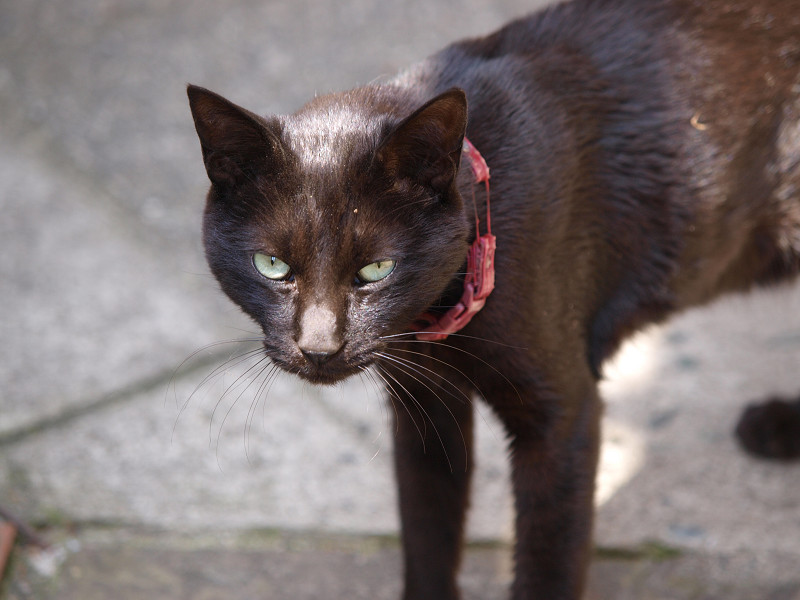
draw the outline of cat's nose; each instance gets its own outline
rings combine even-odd
[[[308,361],[317,366],[321,366],[328,361],[337,353],[339,349],[337,349],[331,352],[327,351],[319,351],[305,350],[301,348],[301,351],[303,355]]]
[[[303,311],[299,323],[299,334],[297,340],[298,348],[306,359],[315,366],[320,367],[340,351],[344,344],[341,338],[337,333],[336,316],[333,310],[325,305],[317,304],[312,304]]]

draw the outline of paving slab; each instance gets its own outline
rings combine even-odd
[[[0,438],[29,428],[101,401],[110,395],[142,386],[151,378],[165,376],[195,349],[227,336],[236,322],[232,315],[227,326],[207,318],[216,312],[231,313],[198,262],[165,255],[149,243],[148,235],[117,211],[112,200],[86,181],[39,159],[43,140],[34,133],[12,139],[0,136],[0,177],[4,183],[0,203],[5,217],[0,222],[0,238],[4,252],[0,252],[0,293],[4,308],[0,323],[4,343],[0,347],[0,379],[4,383],[0,398]]]
[[[0,465],[0,494],[30,521],[44,524],[54,519],[77,523],[125,523],[135,526],[197,532],[278,528],[392,535],[397,531],[396,500],[392,471],[390,415],[379,394],[367,381],[353,380],[334,388],[301,387],[288,374],[267,381],[270,371],[250,379],[246,373],[256,360],[205,379],[216,370],[211,365],[171,384],[166,379],[161,386],[6,446]],[[470,531],[474,539],[496,539],[508,534],[512,514],[504,458],[504,442],[497,423],[492,430],[483,420],[477,431],[480,445],[485,447],[476,476],[475,503],[483,508],[473,515]]]
[[[389,445],[389,417],[368,381],[353,380],[334,389],[300,385],[283,375],[263,388],[264,379],[239,379],[250,367],[243,365],[216,372],[211,365],[164,383],[163,389],[142,394],[21,440],[5,448],[0,493],[38,525],[69,524],[78,529],[93,525],[173,532],[176,536],[247,535],[260,531],[326,532],[339,535],[396,536],[397,527]],[[779,465],[751,459],[740,452],[729,433],[741,404],[764,394],[792,390],[799,337],[792,321],[800,289],[795,286],[745,299],[731,299],[706,310],[692,312],[632,340],[609,368],[604,388],[608,403],[598,501],[597,546],[628,556],[624,564],[599,570],[606,583],[631,592],[627,597],[698,598],[779,597],[792,598],[799,584],[800,472],[797,465]],[[485,407],[478,428],[478,466],[469,539],[509,544],[511,517],[502,433]],[[668,558],[692,557],[668,564],[649,558],[649,547],[663,550]],[[192,564],[206,554],[176,552],[174,561]],[[289,559],[316,566],[325,551]],[[666,595],[664,581],[683,582],[684,592]],[[213,552],[237,554],[236,543]],[[119,562],[134,560],[123,547]],[[73,558],[82,564],[95,560],[90,556]]]
[[[607,401],[607,421],[633,436],[626,458],[637,467],[600,509],[597,534],[602,543],[612,546],[634,545],[653,538],[676,546],[728,552],[749,549],[797,551],[800,538],[800,464],[772,463],[751,458],[742,452],[731,433],[744,406],[773,395],[796,397],[800,388],[797,375],[800,357],[800,286],[796,285],[725,299],[706,309],[692,311],[674,320],[669,326],[651,330],[631,341],[608,369],[602,388]]]
[[[108,529],[72,532],[57,576],[47,577],[36,571],[37,558],[29,556],[26,564],[20,556],[13,566],[15,577],[5,587],[6,600],[85,600],[169,598],[175,600],[267,598],[271,600],[391,600],[400,596],[400,552],[396,538],[301,535],[282,532],[261,532],[235,538],[228,536],[183,537],[150,532]],[[799,600],[800,579],[785,583],[766,577],[755,554],[743,552],[732,555],[692,553],[663,553],[653,550],[636,555],[614,556],[600,553],[592,562],[586,600]],[[488,547],[472,546],[466,550],[460,582],[465,600],[501,600],[506,597],[510,581],[511,548],[501,545]],[[776,557],[775,563],[785,570],[796,567],[793,557]]]
[[[26,126],[47,129],[55,149],[82,171],[91,174],[141,221],[167,239],[193,239],[197,236],[196,219],[206,183],[199,148],[187,106],[185,85],[190,82],[214,89],[258,112],[290,112],[318,93],[347,88],[390,74],[459,38],[483,33],[546,2],[514,0],[445,2],[420,0],[391,4],[367,0],[345,0],[334,3],[300,0],[276,2],[245,0],[223,3],[205,0],[186,5],[148,0],[73,0],[68,3],[29,0],[3,3],[0,9],[0,110],[19,113]]]
[[[396,530],[395,504],[391,470],[391,417],[368,380],[354,380],[333,389],[299,385],[288,375],[267,381],[270,370],[251,380],[244,376],[258,358],[237,367],[222,370],[210,365],[114,405],[9,445],[4,454],[8,478],[38,501],[23,503],[30,519],[41,521],[59,507],[68,520],[81,522],[104,521],[183,529],[280,527],[385,533]],[[796,287],[755,298],[725,302],[710,310],[693,312],[632,341],[611,368],[604,389],[608,403],[599,491],[598,543],[611,547],[638,546],[653,540],[678,546],[734,552],[743,548],[768,550],[797,550],[800,515],[800,473],[798,465],[782,465],[754,460],[741,453],[730,434],[739,408],[749,400],[792,389],[798,332],[785,326],[799,295]],[[479,405],[478,462],[471,532],[473,539],[509,539],[511,516],[502,430],[485,406]],[[724,353],[717,348],[726,337],[729,342]],[[756,358],[776,355],[764,365]],[[744,323],[756,324],[757,336]]]

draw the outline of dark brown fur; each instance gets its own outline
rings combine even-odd
[[[594,482],[598,453],[601,404],[596,387],[603,363],[629,334],[676,311],[707,302],[720,294],[787,279],[800,272],[800,13],[794,0],[578,0],[511,23],[493,35],[455,44],[389,82],[317,98],[292,116],[262,119],[201,88],[190,87],[189,96],[210,180],[204,230],[209,264],[226,292],[264,328],[266,353],[282,367],[312,381],[330,384],[374,364],[395,407],[397,468],[404,546],[406,599],[454,600],[472,460],[472,395],[482,394],[507,428],[517,515],[513,599],[569,600],[581,597],[590,555]],[[458,299],[473,214],[470,177],[459,156],[465,131],[491,167],[493,229],[498,238],[496,288],[482,312],[461,333],[441,343],[415,342],[408,325],[423,311],[450,305]],[[764,455],[797,458],[800,409],[781,403],[749,412],[738,429],[745,448]],[[253,268],[253,252],[276,256],[292,267],[284,281],[265,280]],[[398,261],[391,276],[367,284],[355,275],[361,267],[384,258]]]

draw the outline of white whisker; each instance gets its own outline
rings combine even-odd
[[[256,379],[269,369],[269,371],[257,389],[248,411],[245,421],[244,432],[244,438],[245,452],[249,463],[250,461],[250,437],[252,430],[252,425],[259,403],[261,399],[261,395],[267,385],[273,380],[278,367],[275,364],[265,365],[265,366],[255,378]],[[264,397],[264,404],[266,404],[266,394]]]
[[[416,404],[424,416],[425,412],[424,409],[408,391],[404,387],[401,383],[388,372],[381,373],[381,369],[379,368],[374,371],[385,384],[391,396],[397,399],[401,406],[405,409],[418,432],[423,446],[424,452],[426,443],[424,433],[428,432],[423,416],[423,429],[421,429],[411,413],[409,408],[387,378],[389,378],[400,386],[408,395],[410,400]],[[396,425],[399,431],[399,416],[397,413],[397,409],[393,401],[393,406],[395,410],[396,418]]]
[[[459,388],[459,387],[436,371],[408,359],[384,353],[375,353],[379,356],[395,361],[399,364],[403,364],[429,381],[438,387],[444,392],[459,402],[464,403],[463,399],[457,396],[451,391],[422,371],[431,373],[441,379],[463,396],[467,403],[471,404],[472,400],[469,395]]]
[[[493,340],[486,338],[456,333],[440,332],[443,333],[447,333],[448,337],[456,337],[489,343],[509,348],[523,351],[527,351],[527,347],[516,346]],[[396,338],[416,335],[419,332],[412,331],[380,336],[381,341]],[[430,340],[407,340],[410,341],[414,341],[428,343]]]
[[[468,451],[466,441],[458,421],[450,408],[435,391],[423,381],[408,371],[412,369],[395,357],[381,353],[376,353],[376,355],[384,359],[393,362],[397,368],[429,390],[440,402],[450,414],[458,429],[464,445],[465,454],[468,458]],[[434,421],[424,408],[395,377],[392,378],[411,396],[413,400],[430,422],[443,450],[451,472],[454,471],[443,439]]]
[[[477,360],[491,369],[506,381],[514,391],[518,398],[521,404],[524,404],[523,400],[516,387],[502,372],[485,360],[474,354],[468,351],[453,345],[443,343],[438,341],[422,340],[393,339],[388,341],[393,344],[402,343],[408,343],[431,344],[454,350],[465,354]]]
[[[178,408],[178,413],[175,419],[172,430],[172,438],[174,441],[174,436],[179,420],[195,396],[200,390],[214,379],[224,374],[229,369],[237,366],[257,355],[261,353],[263,349],[259,348],[249,350],[237,355],[232,355],[221,364],[216,367],[200,381],[182,404]],[[232,340],[229,342],[219,342],[213,345],[238,342],[240,340]],[[176,405],[177,403],[177,391],[175,391]],[[197,350],[195,354],[201,350]]]
[[[213,443],[217,456],[219,466],[218,454],[219,444],[224,426],[233,409],[253,382],[255,378],[248,376],[252,371],[261,367],[259,374],[263,372],[266,367],[264,363],[268,363],[269,358],[264,356],[235,379],[222,394],[212,412],[211,419],[209,423],[209,435],[210,433],[209,446]],[[211,438],[213,423],[217,409],[228,394],[242,384],[243,380],[247,383],[238,396],[234,399],[221,421],[215,443]]]
[[[235,338],[237,339],[223,340],[207,344],[195,350],[180,363],[174,370],[170,378],[169,383],[165,392],[164,404],[166,407],[167,397],[171,387],[173,390],[176,408],[179,408],[176,386],[176,376],[185,365],[199,354],[213,348],[224,345],[231,344],[235,344],[239,345],[250,342],[260,342],[262,338]]]
[[[443,360],[431,355],[415,351],[402,348],[392,347],[391,352],[401,352],[416,355],[436,362],[455,371],[469,382],[473,389],[477,391],[482,398],[486,399],[487,397],[476,383],[460,369]],[[494,438],[498,440],[501,439],[496,432],[487,419],[479,403],[473,402],[471,397],[468,399],[475,407],[482,420],[491,432]],[[430,369],[425,369],[430,371],[450,383],[445,377],[434,370]],[[420,368],[424,367],[417,363]]]

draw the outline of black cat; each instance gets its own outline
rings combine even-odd
[[[211,184],[203,232],[209,264],[225,292],[264,329],[264,351],[277,365],[312,382],[333,383],[371,367],[384,384],[396,418],[395,454],[405,560],[405,599],[457,599],[456,582],[472,461],[473,395],[482,394],[508,430],[516,511],[514,599],[576,599],[581,596],[591,549],[592,504],[602,408],[596,387],[603,363],[629,334],[676,311],[708,301],[722,293],[789,278],[800,271],[800,11],[795,0],[575,0],[510,24],[491,36],[457,43],[387,82],[316,98],[291,116],[261,118],[204,89],[189,86],[189,99]],[[749,411],[737,429],[747,449],[784,459],[800,457],[800,402],[777,401]],[[473,178],[486,179],[481,155],[491,170],[490,197]]]

